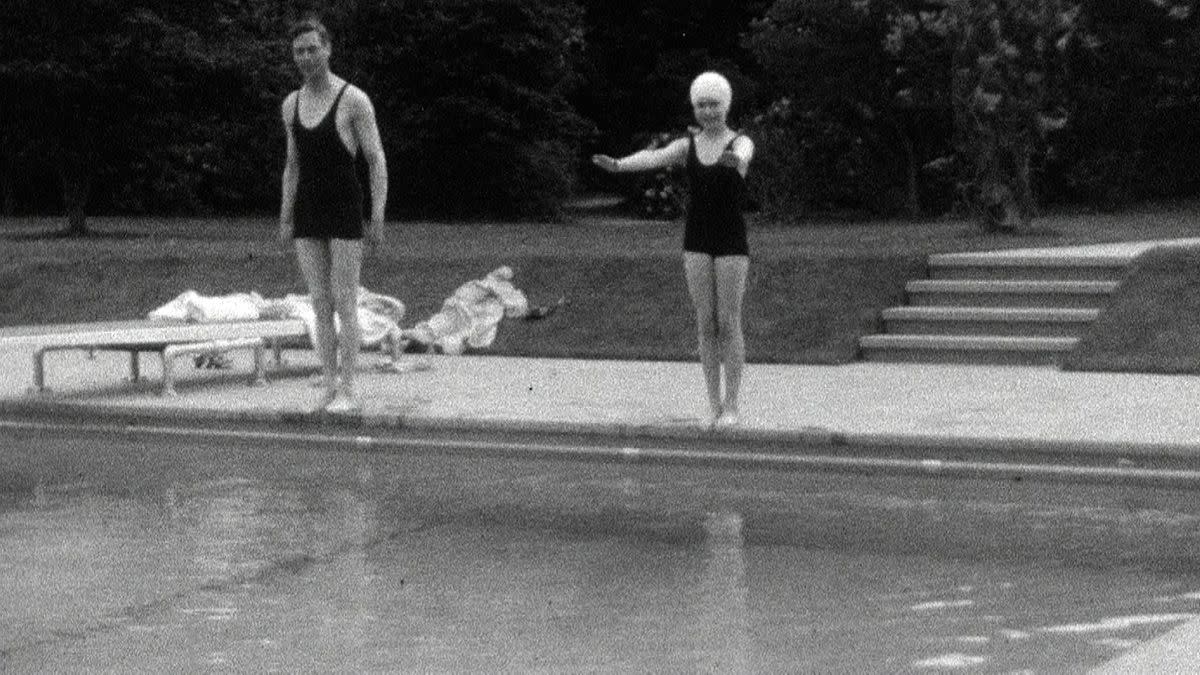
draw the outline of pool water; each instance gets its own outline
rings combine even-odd
[[[139,671],[538,672],[858,672],[1023,671],[1082,672],[1200,615],[1200,577],[1194,571],[1200,524],[1191,493],[1110,488],[552,461],[525,461],[232,442],[210,443],[6,432],[0,439],[0,598],[0,665],[5,672]]]

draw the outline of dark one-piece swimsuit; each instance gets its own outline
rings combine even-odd
[[[343,85],[329,110],[317,125],[311,129],[304,127],[300,120],[298,93],[293,127],[298,156],[299,172],[294,215],[294,237],[322,239],[361,239],[363,235],[363,192],[357,176],[356,157],[347,150],[338,132],[336,122],[337,110],[348,83]]]
[[[738,255],[748,256],[748,246],[745,221],[743,215],[743,204],[745,197],[745,180],[735,167],[702,164],[697,153],[695,136],[691,135],[689,141],[689,153],[686,167],[690,196],[683,247],[685,251],[706,254],[714,257]],[[724,149],[728,151],[739,136],[735,136]]]

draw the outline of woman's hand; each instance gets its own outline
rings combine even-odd
[[[281,220],[279,224],[279,228],[278,235],[280,243],[286,245],[290,245],[293,238],[294,231],[294,227],[293,223],[289,221]]]
[[[385,228],[384,221],[372,219],[367,224],[365,231],[365,244],[368,252],[376,252],[382,249],[385,238]]]
[[[731,168],[738,168],[742,159],[733,150],[725,150],[720,156],[717,163],[721,166]]]
[[[617,160],[607,155],[600,154],[592,155],[592,162],[597,166],[610,173],[615,173],[618,171],[619,165]]]

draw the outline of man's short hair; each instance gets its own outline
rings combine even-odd
[[[316,32],[323,44],[327,45],[331,44],[331,37],[329,32],[325,25],[318,19],[314,17],[309,17],[295,22],[291,26],[289,30],[289,36],[291,40],[294,40],[302,35],[312,32]]]

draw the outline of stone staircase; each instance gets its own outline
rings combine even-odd
[[[865,360],[1038,365],[1057,363],[1077,345],[1079,337],[1095,319],[1124,274],[1130,257],[1115,255],[1093,255],[1077,252],[1010,252],[942,254],[930,256],[929,279],[910,281],[906,286],[909,305],[883,310],[884,334],[866,336],[860,339],[860,353]]]

